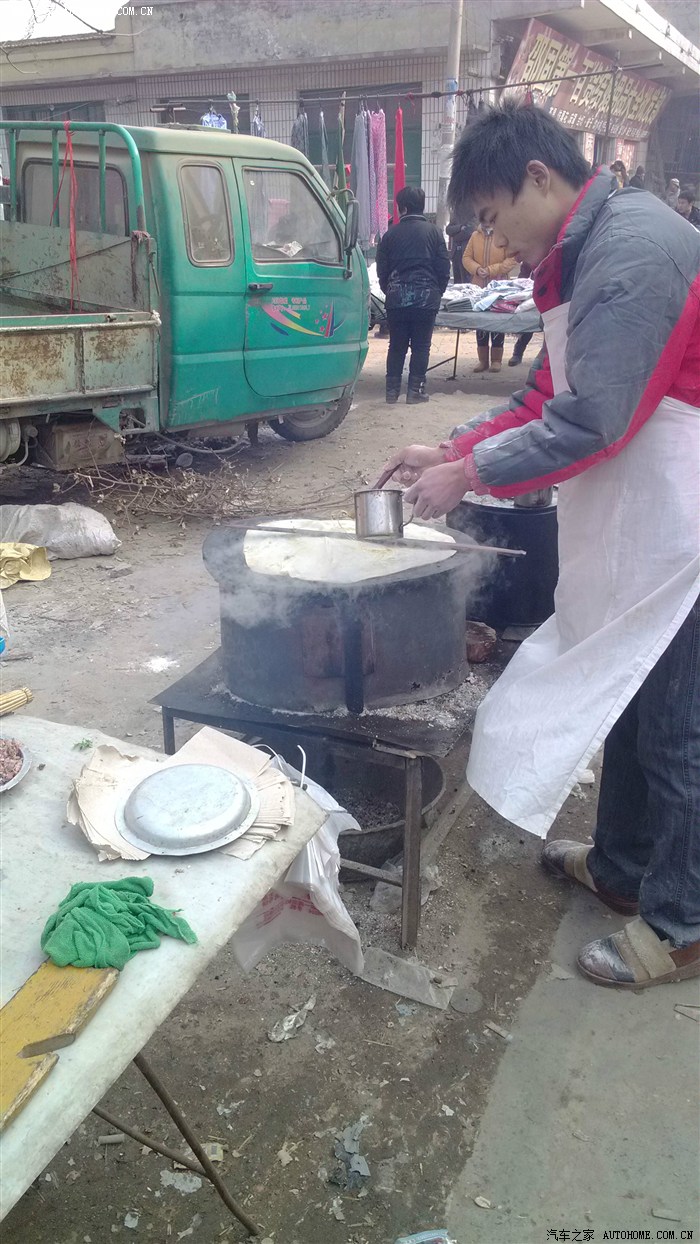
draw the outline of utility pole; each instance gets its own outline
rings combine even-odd
[[[444,107],[441,128],[439,158],[439,178],[436,222],[439,228],[444,229],[448,221],[447,195],[451,169],[451,159],[455,143],[456,129],[456,93],[459,83],[463,20],[463,0],[452,0],[446,64],[446,77]]]
[[[620,69],[619,63],[614,66],[611,72],[610,91],[606,118],[605,139],[605,160],[610,163],[609,143],[615,93],[616,85]],[[615,157],[613,153],[613,161]]]

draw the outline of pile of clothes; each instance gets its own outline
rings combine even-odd
[[[484,293],[484,289],[476,284],[450,282],[442,297],[441,308],[453,311],[471,311],[475,303]]]
[[[533,282],[531,278],[517,278],[495,280],[491,281],[485,289],[479,291],[480,296],[472,307],[474,311],[485,311],[490,310],[495,312],[512,313],[521,307],[525,309],[527,305],[534,305],[532,296],[533,288]]]
[[[495,279],[484,288],[474,284],[450,282],[442,297],[441,308],[453,311],[491,311],[509,313],[520,309],[525,310],[535,305],[532,298],[533,282],[530,278],[518,278],[514,279]]]

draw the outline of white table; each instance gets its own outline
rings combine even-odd
[[[196,856],[99,863],[95,852],[78,829],[66,823],[65,810],[72,783],[88,756],[74,745],[85,737],[97,744],[111,743],[128,752],[155,757],[156,753],[120,742],[90,728],[61,725],[24,716],[11,716],[2,721],[2,736],[15,738],[29,749],[34,760],[31,771],[16,788],[0,796],[2,840],[1,969],[2,1005],[19,989],[45,958],[39,943],[44,924],[75,882],[112,880],[131,875],[150,875],[155,883],[153,901],[167,908],[179,908],[199,937],[195,946],[165,936],[158,950],[139,953],[125,966],[112,993],[104,1000],[73,1045],[61,1050],[56,1065],[0,1139],[1,1190],[0,1218],[5,1215],[160,1026],[209,963],[323,824],[324,814],[303,791],[296,790],[296,815],[293,827],[263,847],[246,862],[215,852]]]

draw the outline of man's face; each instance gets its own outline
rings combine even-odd
[[[493,227],[495,244],[520,261],[524,261],[534,269],[552,248],[578,192],[538,161],[531,161],[520,191],[514,200],[510,190],[500,189],[489,195],[474,196],[474,207],[482,224]]]
[[[682,196],[680,196],[678,202],[678,212],[687,218],[690,214],[692,205],[690,201]]]

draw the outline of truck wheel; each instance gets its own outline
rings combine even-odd
[[[337,428],[343,421],[350,408],[353,395],[351,393],[333,405],[287,415],[282,419],[270,419],[269,423],[274,432],[286,440],[294,442],[304,442],[322,438]]]

